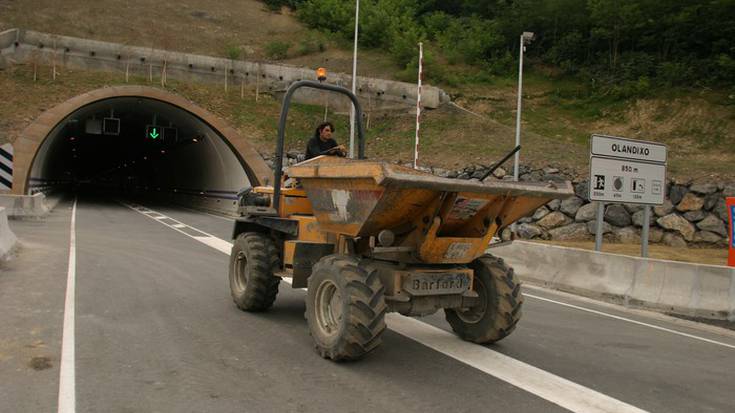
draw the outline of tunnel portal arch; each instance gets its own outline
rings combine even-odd
[[[221,118],[179,95],[157,88],[142,86],[114,86],[94,90],[74,97],[45,111],[24,130],[14,144],[14,179],[16,183],[13,187],[12,193],[21,195],[29,193],[30,188],[29,181],[33,163],[42,145],[58,125],[75,112],[89,105],[105,100],[124,97],[149,99],[159,101],[186,112],[200,120],[216,132],[233,151],[253,185],[265,184],[272,181],[272,172],[253,145],[236,130],[230,126]]]

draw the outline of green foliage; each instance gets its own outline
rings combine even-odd
[[[603,96],[634,96],[660,86],[685,85],[734,87],[735,81],[735,1],[725,0],[552,0],[360,0],[360,43],[364,47],[386,50],[404,71],[400,76],[408,79],[417,59],[417,44],[420,40],[432,48],[436,60],[456,66],[471,65],[486,74],[509,74],[517,64],[519,35],[524,31],[534,31],[536,38],[527,48],[528,64],[553,65],[564,75],[571,75],[586,79],[593,93]],[[302,21],[312,28],[335,34],[346,42],[353,38],[355,0],[292,0]],[[440,74],[445,81],[463,81],[462,77]],[[451,67],[444,72],[454,72]]]
[[[264,52],[267,57],[274,60],[282,60],[288,58],[288,51],[292,45],[287,42],[277,41],[273,41],[266,44]]]
[[[497,22],[473,16],[469,18],[452,19],[446,29],[438,35],[438,41],[450,62],[455,63],[480,64],[492,59],[496,54],[501,54],[505,41]]]
[[[301,56],[315,53],[320,52],[324,52],[326,49],[326,44],[323,38],[317,35],[309,34],[303,38],[299,41],[296,47],[296,53]]]
[[[237,60],[241,57],[242,53],[242,49],[238,46],[236,45],[230,44],[226,46],[225,53],[226,57],[232,60]]]
[[[282,7],[288,7],[293,9],[297,7],[304,0],[262,0],[271,11],[280,11]]]

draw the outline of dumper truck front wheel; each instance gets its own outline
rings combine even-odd
[[[232,298],[237,307],[245,311],[262,311],[271,307],[277,295],[280,278],[274,276],[273,272],[278,268],[279,257],[276,247],[272,239],[264,234],[248,232],[241,234],[236,238],[231,251],[230,262],[229,279]]]
[[[486,254],[473,261],[470,266],[475,272],[473,287],[478,294],[479,300],[478,304],[470,308],[453,310],[445,309],[446,318],[455,333],[465,340],[480,344],[486,344],[498,341],[509,335],[515,328],[521,316],[521,310],[523,298],[520,288],[520,284],[512,268],[506,265],[502,259]]]
[[[323,258],[314,265],[312,273],[308,280],[308,290],[306,300],[306,317],[317,352],[323,357],[337,361],[359,359],[379,346],[381,342],[381,337],[386,327],[384,319],[387,307],[384,301],[384,289],[376,270],[370,271],[360,266],[357,258],[341,255],[331,255]]]

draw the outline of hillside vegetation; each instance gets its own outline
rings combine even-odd
[[[595,18],[590,6],[602,7],[609,2],[563,0],[553,1],[445,1],[361,0],[364,13],[358,71],[360,75],[405,80],[415,79],[416,41],[423,40],[427,46],[427,80],[447,90],[458,105],[472,113],[450,106],[425,113],[422,129],[422,162],[451,169],[471,163],[489,164],[513,146],[515,112],[518,35],[523,29],[537,32],[537,38],[528,48],[524,93],[522,161],[539,166],[550,164],[586,175],[589,135],[594,132],[667,142],[671,150],[670,174],[693,178],[717,175],[730,178],[735,149],[735,93],[728,61],[733,55],[731,44],[716,40],[729,37],[732,1],[668,1],[652,19],[654,1],[627,2],[642,20],[630,27],[628,15]],[[326,66],[330,71],[351,71],[352,1],[288,1],[295,11],[276,1],[269,5],[253,0],[226,1],[190,0],[182,3],[140,0],[126,2],[67,0],[63,9],[50,0],[0,1],[0,30],[19,27],[61,34],[240,59],[277,61],[308,67]],[[19,66],[0,73],[0,140],[13,140],[20,128],[45,108],[94,87],[122,83],[122,75],[63,71],[56,83],[43,74],[34,84],[29,67]],[[172,82],[169,87],[219,114],[253,139],[263,151],[271,151],[279,103],[267,98],[255,103],[251,91],[241,100],[238,91],[225,95],[221,88]],[[369,134],[369,153],[384,159],[410,161],[413,151],[414,115],[372,113]],[[323,107],[299,106],[290,128],[289,148],[300,149],[315,123],[322,119]],[[345,116],[329,114],[338,121],[338,140],[346,140]],[[652,40],[666,32],[669,45],[659,51]],[[687,69],[681,77],[665,75],[671,65]],[[699,35],[703,24],[719,25],[720,31]],[[328,17],[303,11],[319,12],[318,5],[330,5]],[[595,22],[620,23],[604,33]],[[575,47],[562,48],[566,41],[581,36]],[[476,42],[473,34],[496,37]],[[648,63],[644,72],[638,59],[645,55]],[[370,27],[384,31],[371,37]],[[403,56],[396,48],[403,44]]]

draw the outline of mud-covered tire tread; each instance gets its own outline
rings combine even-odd
[[[273,305],[277,295],[280,278],[272,275],[278,269],[279,261],[279,254],[274,242],[268,235],[254,232],[247,232],[239,235],[234,242],[230,260],[230,284],[232,297],[237,307],[244,311],[265,311]],[[237,291],[232,281],[235,276],[234,261],[241,250],[245,253],[248,271],[246,287],[243,291]]]
[[[475,271],[476,276],[482,276],[484,280],[490,281],[488,292],[489,297],[488,310],[482,320],[474,324],[468,324],[458,317],[454,310],[446,310],[444,315],[455,333],[465,340],[481,344],[489,344],[500,340],[506,337],[514,331],[522,315],[523,297],[520,284],[513,270],[500,258],[486,254],[473,261],[470,265]]]
[[[384,299],[384,288],[376,271],[361,267],[358,258],[337,254],[322,258],[313,268],[312,276],[308,279],[307,305],[306,316],[317,353],[323,357],[337,361],[358,360],[375,349],[381,344],[381,337],[386,328],[385,319],[387,308]],[[320,282],[327,276],[341,289],[341,294],[346,294],[347,300],[337,338],[331,345],[325,345],[319,337],[319,329],[315,325],[315,290],[318,286],[313,282]]]

